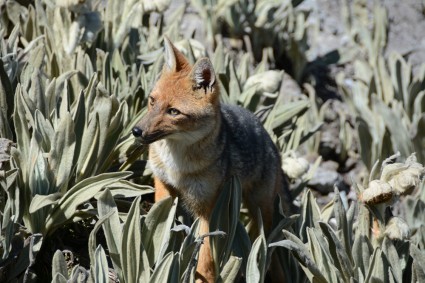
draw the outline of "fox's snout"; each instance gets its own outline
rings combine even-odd
[[[136,126],[132,129],[132,133],[135,138],[143,144],[150,144],[162,138],[163,138],[164,134],[162,131],[158,131],[158,130],[151,133],[150,134],[142,129],[141,127],[137,126]]]

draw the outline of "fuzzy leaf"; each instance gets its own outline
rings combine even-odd
[[[161,260],[168,245],[168,242],[170,238],[171,229],[174,223],[175,212],[177,205],[177,199],[174,200],[170,197],[153,204],[154,205],[146,216],[145,220],[142,227],[142,236],[143,234],[142,242],[147,254],[151,266]]]
[[[68,276],[67,265],[64,257],[62,251],[58,250],[54,253],[54,255],[52,261],[52,276],[53,278],[57,276],[58,274],[63,276],[63,278],[68,279]]]
[[[229,181],[225,183],[210,217],[209,231],[222,231],[226,233],[226,237],[210,237],[210,241],[213,258],[216,259],[216,270],[218,273],[227,261],[231,253],[232,244],[234,240],[237,224],[239,220],[239,216],[241,201],[241,186],[238,177],[232,177]]]
[[[122,267],[120,259],[121,250],[122,242],[122,229],[119,218],[118,214],[118,210],[112,195],[109,189],[107,189],[103,192],[102,192],[98,200],[98,208],[99,218],[103,218],[107,215],[112,212],[112,214],[107,218],[103,224],[103,228],[111,260],[119,278],[123,277],[122,276]]]
[[[133,282],[149,282],[150,273],[149,260],[145,249],[142,242],[142,235],[140,213],[140,197],[137,197],[133,202],[123,227],[121,252],[120,254],[124,281],[128,283]]]
[[[265,272],[267,253],[267,248],[266,239],[262,233],[254,242],[250,253],[248,258],[246,274],[246,282],[253,283],[264,282]]]
[[[239,258],[231,255],[228,261],[223,268],[217,280],[220,283],[230,283],[235,282],[236,279],[239,273],[240,268],[242,263],[242,258]]]
[[[79,205],[85,202],[94,196],[98,192],[107,186],[119,180],[130,176],[133,173],[125,172],[116,172],[112,173],[106,173],[93,177],[88,178],[78,183],[69,190],[63,196],[53,207],[50,214],[46,220],[45,231],[50,234],[57,227],[62,225],[66,222],[71,220]]]
[[[99,283],[108,282],[109,278],[108,274],[109,272],[108,268],[108,264],[105,252],[101,245],[98,245],[95,252],[94,275],[95,273],[94,280],[95,283]]]
[[[168,282],[179,282],[179,260],[178,262],[179,254],[177,253],[173,253],[171,252],[164,256],[164,257],[157,265],[149,281],[150,282],[154,283],[159,282],[157,283]]]

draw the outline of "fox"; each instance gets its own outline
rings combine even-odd
[[[148,162],[153,174],[156,202],[168,196],[179,198],[188,212],[200,220],[199,235],[208,234],[210,216],[225,181],[236,175],[239,179],[242,189],[242,198],[254,222],[258,222],[258,210],[260,208],[264,230],[270,233],[275,198],[280,195],[284,202],[284,211],[290,213],[291,201],[287,178],[282,169],[279,151],[260,121],[249,111],[239,106],[222,104],[220,100],[220,91],[213,65],[207,57],[201,58],[191,65],[188,60],[173,44],[168,38],[164,36],[164,64],[160,75],[148,97],[148,111],[131,131],[138,141],[149,146]],[[199,253],[195,277],[197,282],[215,282],[216,275],[208,237],[206,237]]]

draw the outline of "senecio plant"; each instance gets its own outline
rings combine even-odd
[[[270,68],[281,58],[291,59],[292,75],[298,83],[302,80],[307,63],[308,35],[307,12],[296,9],[302,1],[251,0],[247,1],[191,1],[194,8],[209,21],[204,38],[212,43],[209,50],[194,38],[182,40],[179,31],[186,6],[179,7],[164,20],[164,12],[171,2],[143,0],[107,1],[52,0],[10,1],[0,3],[0,282],[192,282],[202,238],[197,233],[199,221],[190,221],[178,208],[178,199],[165,199],[150,207],[144,196],[152,193],[150,174],[144,159],[144,147],[134,143],[130,133],[133,126],[145,114],[148,94],[162,65],[161,37],[166,34],[191,61],[208,54],[216,69],[222,102],[241,105],[256,113],[281,151],[283,166],[295,187],[292,192],[300,206],[298,215],[282,215],[279,199],[275,204],[274,229],[266,239],[261,227],[253,227],[260,232],[250,236],[252,229],[241,202],[241,188],[236,176],[225,184],[213,213],[210,229],[218,282],[235,282],[242,274],[247,282],[265,282],[280,268],[289,282],[425,282],[425,193],[423,182],[424,168],[411,155],[404,163],[396,162],[396,156],[372,167],[367,161],[378,159],[384,139],[378,138],[372,142],[379,149],[368,155],[371,139],[364,139],[360,151],[371,174],[366,183],[357,185],[358,200],[349,205],[343,193],[336,190],[332,201],[320,209],[312,192],[304,190],[320,160],[311,166],[297,154],[302,145],[320,129],[321,121],[308,122],[315,103],[312,89],[310,100],[300,92],[293,100],[281,94],[285,71]],[[423,107],[423,79],[410,82],[409,72],[399,80],[401,60],[393,60],[391,76],[396,92],[386,89],[385,104],[392,106],[387,118],[407,106],[411,107],[409,119],[417,124],[415,146],[393,139],[405,159],[415,148],[422,163]],[[234,45],[242,43],[251,48],[233,58],[219,35],[226,30]],[[372,123],[368,112],[358,111],[359,118]],[[339,84],[349,97],[359,94]],[[364,93],[371,93],[379,84],[372,84]],[[272,258],[278,263],[278,269],[270,269]],[[266,41],[261,41],[262,34],[274,34]],[[416,98],[414,104],[402,98]],[[371,47],[383,42],[377,38]],[[404,103],[395,104],[393,97]]]
[[[361,201],[371,209],[373,216],[373,226],[372,230],[373,240],[380,243],[386,236],[393,240],[404,240],[409,239],[410,235],[409,228],[405,220],[396,216],[386,216],[386,212],[387,208],[397,201],[399,197],[411,194],[415,188],[418,188],[425,173],[424,167],[416,161],[415,155],[410,155],[404,163],[391,163],[399,154],[386,159],[383,163],[381,173],[379,179],[375,179],[370,181],[367,188],[364,189],[359,185],[361,192],[359,197]]]
[[[413,209],[423,214],[423,201],[419,200],[417,195],[423,195],[423,179],[425,172],[425,168],[417,162],[414,154],[409,157],[402,163],[395,161],[399,154],[385,160],[380,167],[376,161],[367,184],[363,185],[357,185],[358,201],[351,204],[347,211],[344,207],[343,199],[336,188],[334,200],[320,210],[310,192],[304,195],[301,207],[299,234],[289,230],[283,230],[286,239],[270,244],[269,247],[282,247],[290,250],[297,259],[308,278],[312,282],[421,282],[425,279],[424,242],[422,238],[423,229],[419,227],[409,226],[403,218],[392,214],[390,207],[399,205],[399,198],[406,198],[409,194],[416,193],[416,201]]]

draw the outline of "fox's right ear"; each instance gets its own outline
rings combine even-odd
[[[189,63],[182,53],[173,45],[167,36],[164,36],[164,59],[165,61],[164,68],[169,71],[178,71],[182,69],[189,67]]]
[[[194,88],[197,89],[204,89],[206,93],[206,91],[212,91],[212,89],[216,81],[215,71],[214,70],[211,61],[207,58],[202,58],[197,61],[193,67],[191,74],[192,78],[194,82]]]

